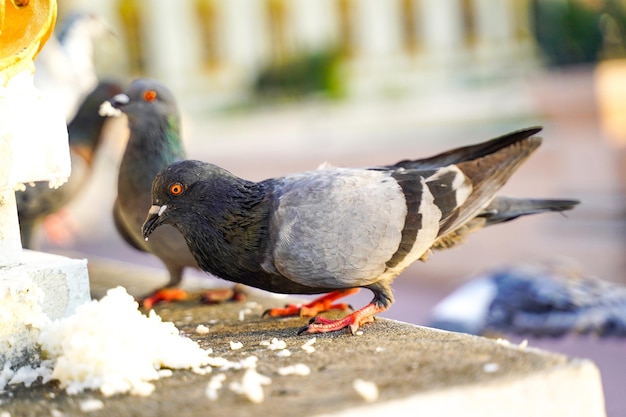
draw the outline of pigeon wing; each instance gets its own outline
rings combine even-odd
[[[402,188],[389,173],[354,169],[334,169],[317,171],[287,176],[276,183],[274,196],[276,206],[270,221],[270,235],[272,240],[270,262],[266,268],[275,270],[291,280],[308,286],[336,288],[363,286],[374,282],[386,269],[386,263],[398,249],[407,216],[407,204]]]

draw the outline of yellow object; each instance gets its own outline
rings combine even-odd
[[[26,70],[34,71],[34,59],[52,33],[56,21],[57,11],[56,0],[0,0],[0,85],[5,87],[10,79],[17,74]]]
[[[610,140],[615,143],[622,146],[626,144],[626,59],[610,60],[602,62],[596,67],[595,74],[595,90],[601,124],[604,131]]]

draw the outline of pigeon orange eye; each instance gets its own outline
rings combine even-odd
[[[153,90],[148,90],[144,92],[143,97],[145,101],[150,102],[154,101],[157,97],[157,93]]]
[[[174,183],[169,186],[169,191],[172,195],[176,196],[180,195],[184,191],[184,187],[182,184],[178,183]]]

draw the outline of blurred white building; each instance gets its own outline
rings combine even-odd
[[[529,0],[116,0],[59,0],[60,16],[73,10],[87,10],[103,16],[119,31],[121,46],[119,56],[108,57],[98,64],[102,73],[121,72],[130,76],[147,75],[161,79],[178,91],[189,93],[213,93],[216,97],[244,92],[261,68],[271,63],[278,63],[303,52],[338,48],[345,64],[349,93],[357,96],[383,93],[398,94],[405,90],[419,91],[472,82],[513,74],[535,63],[528,21]]]

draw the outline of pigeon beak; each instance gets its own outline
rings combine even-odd
[[[149,210],[148,215],[142,227],[142,231],[144,239],[148,241],[149,237],[157,227],[163,223],[163,214],[167,208],[167,205],[152,205]]]
[[[114,108],[118,108],[118,109],[124,106],[130,102],[130,100],[129,96],[123,93],[120,93],[111,98],[109,101]]]
[[[123,113],[120,109],[126,105],[130,102],[130,98],[125,93],[121,93],[116,95],[110,99],[104,102],[100,106],[99,111],[99,115],[103,117],[115,117],[119,116]]]

